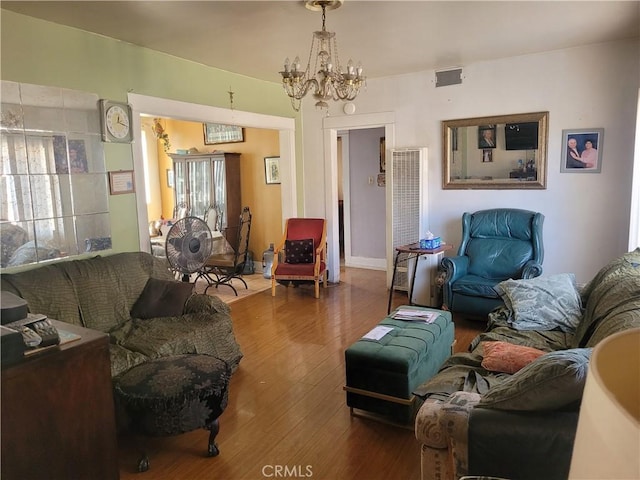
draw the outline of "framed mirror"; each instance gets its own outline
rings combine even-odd
[[[546,189],[548,112],[529,113],[450,120],[442,121],[443,149],[443,189]]]

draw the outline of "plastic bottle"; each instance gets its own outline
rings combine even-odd
[[[275,244],[271,243],[268,249],[263,252],[262,264],[263,270],[263,274],[264,278],[271,279],[271,271],[273,263],[274,255],[274,245]]]

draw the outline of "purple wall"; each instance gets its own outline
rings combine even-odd
[[[351,236],[351,255],[355,257],[378,258],[385,258],[385,188],[377,186],[377,176],[379,172],[379,160],[380,138],[385,136],[384,128],[373,128],[371,129],[358,129],[349,131],[349,157]],[[369,184],[369,177],[373,177],[373,184]]]

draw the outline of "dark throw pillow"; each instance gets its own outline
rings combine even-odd
[[[285,259],[286,263],[296,264],[299,263],[314,263],[314,244],[313,239],[304,239],[302,240],[285,240],[285,249],[286,255]]]
[[[131,314],[133,318],[145,319],[161,317],[173,317],[182,315],[185,303],[192,294],[194,285],[187,282],[180,282],[168,280],[161,280],[153,278],[149,278],[140,296],[132,307]]]

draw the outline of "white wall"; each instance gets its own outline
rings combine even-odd
[[[460,218],[463,212],[498,207],[524,208],[542,212],[546,217],[544,228],[545,254],[544,265],[545,273],[574,272],[579,282],[586,282],[608,261],[627,250],[637,97],[640,83],[640,45],[637,39],[510,58],[463,66],[463,84],[454,86],[435,88],[435,71],[369,80],[367,90],[356,99],[357,113],[393,112],[395,119],[395,147],[429,146],[429,207],[430,230],[458,248],[461,232]],[[441,121],[459,118],[532,112],[549,110],[548,173],[546,190],[441,190],[442,160]],[[304,207],[306,216],[325,216],[325,153],[323,149],[322,115],[314,110],[312,99],[306,99],[303,105]],[[560,173],[562,129],[604,128],[603,162],[601,174]],[[334,104],[329,112],[333,116],[342,115],[342,104]]]

